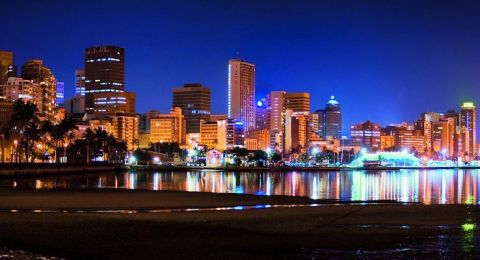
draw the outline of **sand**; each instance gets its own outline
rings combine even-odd
[[[171,213],[99,213],[95,210],[140,210],[208,208],[267,204],[276,205],[316,203],[310,199],[281,196],[254,196],[250,195],[112,190],[56,191],[0,190],[0,246],[27,250],[33,252],[72,259],[178,259],[207,258],[211,259],[226,258],[230,259],[313,258],[365,258],[376,257],[389,258],[476,257],[478,244],[477,230],[463,231],[462,224],[475,223],[480,212],[477,207],[460,205],[377,204],[373,205],[325,205],[314,207],[271,208],[240,210],[229,210],[183,211]],[[65,210],[71,213],[31,213],[29,209]],[[21,213],[5,212],[10,209],[24,209]],[[77,213],[78,209],[89,211],[86,213]]]

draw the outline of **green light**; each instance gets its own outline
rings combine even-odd
[[[475,201],[475,200],[474,196],[468,196],[466,200],[465,199],[465,204],[468,205],[473,205]]]
[[[462,104],[462,108],[475,108],[475,106],[473,102],[465,102]]]
[[[473,231],[475,228],[475,224],[471,223],[466,223],[462,225],[462,228],[464,232],[466,232]]]

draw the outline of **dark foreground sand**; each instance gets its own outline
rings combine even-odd
[[[464,230],[461,225],[475,222],[480,213],[478,207],[457,205],[449,206],[435,206],[391,204],[366,205],[324,205],[316,207],[272,208],[263,209],[122,214],[118,213],[98,213],[93,210],[115,209],[134,210],[157,209],[221,207],[243,205],[274,204],[306,204],[314,202],[308,198],[276,197],[261,197],[245,195],[173,192],[129,191],[36,191],[0,190],[0,246],[73,259],[151,259],[208,258],[212,259],[297,258],[311,259],[342,258],[478,258],[476,249],[480,245],[476,230]],[[72,211],[69,213],[32,213],[28,209],[59,210]],[[10,209],[25,210],[17,213],[5,211]],[[77,213],[78,209],[86,210],[88,213]]]

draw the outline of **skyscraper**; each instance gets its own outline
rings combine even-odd
[[[125,92],[124,79],[124,49],[116,46],[101,46],[97,47],[90,47],[85,50],[85,108],[88,113],[104,113],[113,114],[116,112],[122,112],[133,113],[135,109],[135,101],[134,94]]]
[[[285,107],[286,109],[290,109],[294,112],[299,113],[301,113],[308,116],[310,112],[310,94],[306,92],[301,92],[291,93],[287,92],[285,95]]]
[[[318,110],[314,113],[318,114],[318,135],[323,139],[340,139],[341,135],[342,124],[341,109],[339,103],[335,99],[332,95],[330,99],[326,105],[324,110]]]
[[[256,114],[256,128],[259,129],[269,129],[270,127],[270,102],[268,97],[266,98],[262,98],[257,101]]]
[[[63,105],[64,101],[64,82],[57,82],[56,87],[56,106],[59,107]]]
[[[468,138],[464,138],[468,141],[465,142],[463,151],[471,155],[475,155],[477,146],[476,139],[476,108],[474,102],[464,102],[461,107],[460,117],[459,124],[460,122],[460,127],[464,127],[467,131]]]
[[[39,85],[39,89],[35,90],[36,96],[41,98],[36,103],[40,112],[41,116],[49,120],[53,120],[55,112],[56,90],[56,86],[57,82],[55,77],[49,68],[45,67],[42,60],[34,59],[26,62],[22,67],[22,78],[26,80],[30,80]]]
[[[9,70],[9,66],[13,66],[13,52],[4,51],[0,51],[0,85],[5,84],[6,84],[8,78]]]
[[[174,88],[173,91],[173,102],[172,107],[180,107],[185,118],[186,122],[186,134],[195,133],[200,133],[200,125],[202,121],[205,122],[209,121],[210,117],[211,101],[211,96],[210,89],[206,87],[201,84],[193,83],[195,84],[186,84],[182,87]]]
[[[79,69],[75,70],[75,95],[78,95],[85,96],[85,71],[82,67],[82,69]]]
[[[373,123],[370,121],[366,121],[366,122],[353,125],[350,127],[351,141],[352,145],[358,145],[368,149],[368,151],[378,151],[381,147],[381,138],[380,140],[381,132],[381,127],[377,124]]]
[[[228,114],[229,118],[244,122],[245,132],[251,129],[255,129],[255,65],[239,59],[230,59],[228,67]]]

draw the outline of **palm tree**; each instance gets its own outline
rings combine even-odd
[[[38,114],[38,110],[36,105],[30,102],[25,102],[21,99],[18,99],[13,105],[13,110],[10,123],[10,129],[11,135],[19,145],[17,147],[24,150],[27,163],[30,153],[31,146],[28,144],[37,140],[39,134],[38,130],[38,126],[37,122],[39,121]],[[17,148],[16,154],[20,154],[20,150]],[[26,132],[28,128],[28,133]]]

